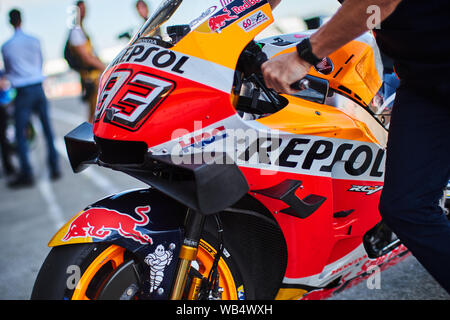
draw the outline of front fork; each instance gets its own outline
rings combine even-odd
[[[192,261],[196,260],[199,245],[205,221],[205,216],[193,210],[189,210],[186,217],[185,226],[185,235],[183,244],[180,250],[179,258],[174,285],[171,296],[171,300],[181,300],[185,289],[187,279]]]

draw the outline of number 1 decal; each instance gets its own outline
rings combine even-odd
[[[104,121],[131,131],[137,130],[149,116],[173,90],[175,87],[175,82],[144,72],[138,72],[134,75],[130,69],[120,69],[111,74],[102,91],[99,97],[96,113],[96,121],[99,121],[104,115]]]

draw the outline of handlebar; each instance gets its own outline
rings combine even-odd
[[[258,46],[259,49],[257,53],[253,53],[253,63],[255,67],[256,71],[256,72],[253,73],[257,73],[262,74],[262,69],[261,71],[262,66],[265,62],[269,60],[267,56]],[[308,89],[309,89],[311,80],[307,75],[306,77],[295,82],[289,86],[293,89],[298,91],[302,91]],[[264,79],[261,80],[264,82]]]
[[[261,68],[263,63],[269,60],[268,59],[267,55],[263,52],[261,46],[254,41],[252,41],[247,46],[242,53],[237,65],[237,70],[243,73],[246,78],[257,85],[265,94],[274,106],[284,106],[283,102],[284,98],[272,89],[269,89],[265,83]],[[325,92],[326,97],[328,90],[328,82],[321,78],[315,77],[307,74],[304,78],[297,81],[291,85],[291,88],[299,92],[310,89],[320,92]]]

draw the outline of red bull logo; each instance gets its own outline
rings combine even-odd
[[[263,0],[244,0],[241,5],[235,6],[234,5],[231,9],[234,13],[239,14],[243,13],[249,10],[249,9],[253,9],[254,6],[259,5],[261,4]]]
[[[141,218],[140,220],[132,218],[132,217],[114,210],[103,208],[92,208],[81,213],[70,225],[67,232],[63,238],[63,241],[68,241],[74,238],[83,238],[90,237],[103,240],[110,236],[112,231],[116,231],[123,237],[132,239],[143,244],[153,244],[152,238],[135,229],[140,226],[144,226],[148,224],[150,220],[146,214],[151,210],[150,206],[144,206],[135,208],[136,214]]]
[[[226,8],[223,9],[224,14],[216,15],[209,19],[209,27],[213,32],[218,31],[219,31],[226,26],[228,21],[233,21],[239,18],[238,16],[234,15],[232,15],[230,11]]]

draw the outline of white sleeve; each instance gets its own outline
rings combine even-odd
[[[83,45],[86,43],[87,39],[84,33],[80,27],[76,27],[71,30],[69,38],[69,41],[72,46],[78,46]]]

